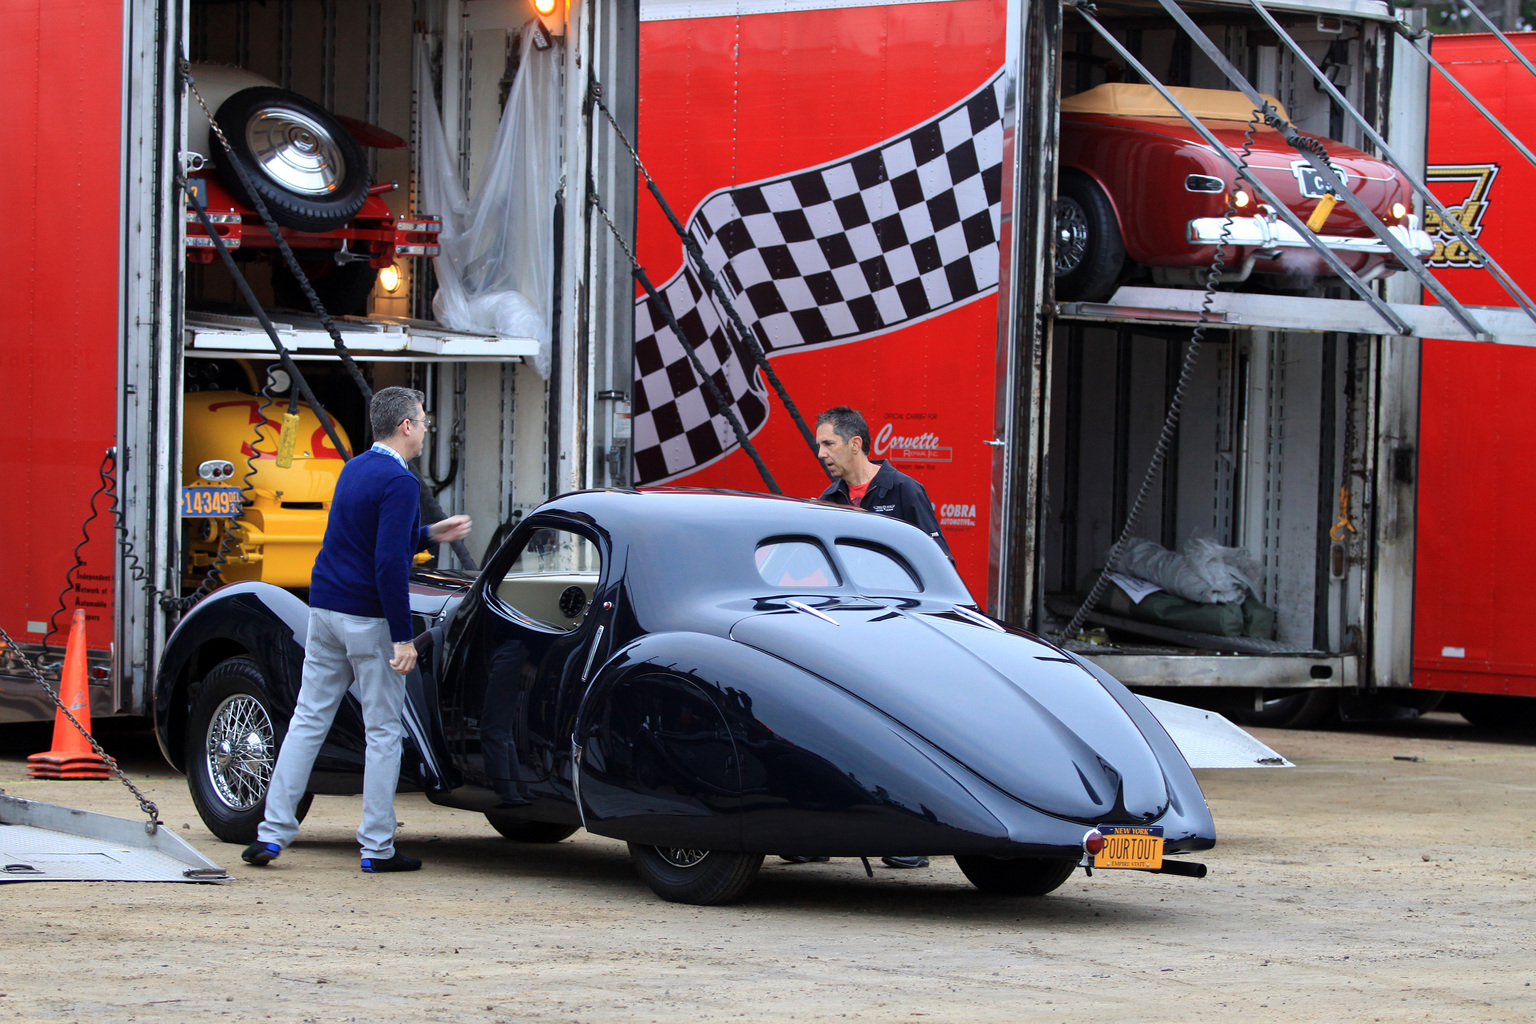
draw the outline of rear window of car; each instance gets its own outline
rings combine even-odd
[[[779,588],[824,588],[841,586],[841,578],[820,544],[807,538],[772,538],[759,544],[755,553],[757,571],[766,583]]]
[[[838,553],[854,585],[864,590],[903,593],[919,593],[923,589],[915,574],[906,563],[890,551],[869,544],[839,540],[837,544]]]

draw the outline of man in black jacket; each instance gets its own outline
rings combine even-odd
[[[817,417],[816,437],[819,457],[836,481],[821,495],[821,499],[840,504],[855,504],[866,510],[908,522],[928,534],[953,561],[925,490],[916,480],[897,470],[888,462],[874,463],[868,457],[871,439],[867,423],[861,413],[847,406],[838,406],[826,410]],[[915,856],[882,857],[883,863],[892,868],[918,868],[930,866],[927,858]]]
[[[908,522],[930,535],[953,562],[930,501],[922,485],[887,462],[873,462],[868,457],[871,441],[868,425],[861,413],[847,406],[838,406],[826,410],[817,417],[816,437],[819,457],[836,481],[821,495],[821,499],[840,504],[854,504],[864,509]]]

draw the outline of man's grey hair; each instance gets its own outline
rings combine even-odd
[[[824,424],[830,424],[833,430],[844,443],[848,443],[855,436],[862,438],[862,451],[867,458],[871,448],[871,437],[866,420],[859,411],[844,405],[829,408],[818,415],[816,422],[818,428]]]
[[[418,390],[402,387],[387,387],[375,393],[371,401],[369,411],[371,429],[375,440],[385,440],[395,435],[403,421],[416,415],[424,406],[424,393]]]

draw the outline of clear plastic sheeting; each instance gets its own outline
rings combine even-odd
[[[430,54],[426,38],[418,37],[416,45],[422,172],[421,208],[442,216],[441,251],[434,264],[439,288],[432,301],[438,322],[457,331],[537,340],[534,370],[547,379],[550,368],[554,243],[553,212],[559,175],[559,48],[538,49],[531,44],[534,33],[523,33],[519,68],[481,177],[468,197],[459,183],[457,156],[448,146],[432,83]]]
[[[1176,596],[1198,603],[1218,603],[1241,602],[1250,593],[1257,595],[1258,566],[1247,550],[1223,546],[1196,536],[1185,543],[1181,552],[1173,552],[1149,540],[1137,538],[1128,542],[1116,568],[1121,573],[1157,584]]]

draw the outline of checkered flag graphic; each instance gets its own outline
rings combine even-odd
[[[769,180],[727,188],[707,195],[686,224],[743,320],[770,357],[782,352],[872,338],[991,293],[998,285],[1001,173],[1003,155],[1001,71],[977,91],[927,122],[850,157]],[[715,462],[737,446],[731,429],[694,370],[684,347],[644,297],[636,305],[633,429],[635,481],[642,485],[661,483]],[[686,262],[658,291],[665,296],[683,332],[751,435],[761,429],[769,415],[767,389],[749,350]]]

